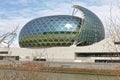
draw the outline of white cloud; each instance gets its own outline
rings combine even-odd
[[[64,27],[66,27],[69,31],[70,28],[74,28],[73,27],[72,25],[68,23],[68,24],[65,25]]]
[[[1,19],[0,22],[0,31],[3,32],[8,32],[15,28],[17,26],[19,26],[21,29],[23,25],[28,21],[30,20],[28,19],[27,19],[20,17],[16,17],[18,18],[6,19]]]

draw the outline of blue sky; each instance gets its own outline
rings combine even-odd
[[[43,11],[47,10],[45,11],[49,10],[52,15],[51,11],[52,12],[57,14],[64,13],[60,11],[63,11],[59,9],[62,8],[60,9],[65,9],[66,11],[64,11],[65,14],[69,14],[69,12],[67,12],[71,9],[70,5],[71,7],[73,4],[77,4],[82,5],[88,7],[94,6],[98,6],[99,7],[110,3],[107,3],[109,1],[107,0],[102,1],[104,0],[1,0],[0,7],[0,19],[12,19],[17,17],[30,18],[39,17],[45,15],[41,13],[43,13]],[[67,7],[68,9],[68,11],[67,11]],[[44,14],[47,15],[47,13]],[[58,12],[53,12],[56,11]]]
[[[109,18],[111,2],[112,4],[112,14],[114,18],[116,14],[118,17],[119,13],[118,4],[117,4],[119,0],[0,0],[1,4],[0,2],[0,32],[3,33],[10,31],[11,31],[17,26],[19,26],[18,33],[18,35],[21,29],[26,23],[32,19],[43,16],[54,15],[59,15],[66,14],[71,15],[72,13],[72,5],[80,5],[85,7],[89,9],[95,13],[102,21],[104,25],[107,23],[105,23]],[[18,44],[18,39],[16,39],[15,44]]]

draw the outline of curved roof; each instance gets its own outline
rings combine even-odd
[[[79,30],[81,25],[81,18],[75,16],[65,15],[55,15],[53,16],[48,16],[42,17],[35,19],[32,20],[25,25],[21,31],[19,37],[19,43],[21,47],[31,47],[35,46],[35,47],[54,46],[69,46],[73,44],[75,38],[77,33],[78,33],[77,30]]]
[[[81,6],[75,5],[73,5],[73,8],[77,9],[83,13],[84,17],[84,19],[82,21],[82,25],[78,35],[76,38],[76,40],[77,44],[81,44],[79,43],[84,44],[89,44],[100,41],[100,40],[104,39],[105,33],[103,25],[99,18],[92,12],[89,10]]]

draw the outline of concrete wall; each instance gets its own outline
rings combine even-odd
[[[51,48],[41,48],[37,49],[23,48],[12,48],[9,50],[9,54],[6,55],[14,56],[12,55],[16,56],[20,56],[20,60],[24,61],[27,60],[31,60],[32,62],[33,58],[44,58],[48,61],[59,61],[63,62],[61,61],[68,62],[74,62],[74,48],[70,47],[53,47]],[[29,59],[27,58],[29,55]],[[7,49],[6,50],[7,52]]]
[[[53,48],[48,48],[47,51],[49,61],[59,61],[72,62],[74,61],[74,48],[68,47],[55,47]]]

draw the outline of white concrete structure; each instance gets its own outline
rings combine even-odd
[[[111,40],[113,39],[108,38],[106,39],[105,39],[99,42],[89,46],[84,46],[78,47],[74,46],[66,47],[56,47],[40,48],[13,48],[7,49],[9,48],[0,48],[0,58],[1,60],[6,59],[14,59],[24,61],[40,60],[43,61],[53,61],[58,62],[56,61],[63,62],[106,62],[112,60],[118,61],[120,60],[120,56],[118,55],[120,55],[119,51],[120,53],[119,45],[115,45],[113,41]]]

